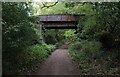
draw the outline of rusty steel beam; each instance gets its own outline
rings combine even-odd
[[[54,15],[39,15],[39,19],[41,23],[42,22],[44,27],[47,29],[50,29],[55,28],[56,29],[57,28],[62,29],[66,28],[68,29],[71,28],[69,29],[73,28],[76,29],[77,27],[77,23],[79,19],[80,21],[81,16],[85,16],[83,15],[78,15],[64,14],[56,14]]]

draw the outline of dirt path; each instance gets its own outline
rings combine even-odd
[[[49,56],[47,60],[46,60],[41,64],[40,65],[38,72],[35,73],[38,75],[80,75],[80,72],[76,67],[75,63],[71,62],[73,61],[71,60],[67,50],[65,46],[61,46],[60,48],[56,50]]]

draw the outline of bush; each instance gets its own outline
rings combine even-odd
[[[100,42],[98,41],[91,41],[83,40],[80,42],[76,42],[70,45],[69,48],[69,52],[73,60],[77,62],[78,63],[83,74],[100,74],[105,75],[103,74],[116,75],[114,74],[118,75],[120,74],[119,69],[119,49],[114,49],[110,52],[103,52],[106,50],[102,51],[104,50],[101,50],[102,46]]]
[[[66,39],[66,40],[68,43],[72,43],[76,41],[77,39],[77,34],[74,33],[77,31],[73,30],[69,29],[71,30],[65,31],[64,35]]]
[[[7,58],[9,59],[4,58],[6,59],[3,59],[3,65],[4,63],[3,68],[3,74],[11,74],[9,75],[14,74],[25,74],[29,72],[34,71],[37,67],[38,64],[42,61],[47,58],[49,54],[53,51],[54,48],[55,50],[55,46],[54,45],[40,44],[42,45],[37,44],[32,46],[31,46],[24,50],[25,51],[18,54],[15,54],[11,56],[10,54],[6,54],[8,55]]]
[[[49,52],[49,54],[56,49],[56,45],[48,44],[48,45],[45,43],[42,45],[48,48],[47,49]]]
[[[70,51],[71,51],[78,54],[83,54],[89,57],[96,58],[96,57],[100,57],[101,52],[100,49],[102,46],[100,42],[95,41],[91,41],[83,40],[84,41],[74,43],[69,47]]]
[[[81,69],[83,73],[85,73],[89,70],[87,70],[90,65],[91,62],[92,64],[92,61],[101,57],[102,53],[100,50],[102,46],[100,42],[96,41],[91,41],[83,40],[80,42],[76,42],[73,44],[69,46],[69,52],[73,60],[74,60],[78,63],[79,63]]]

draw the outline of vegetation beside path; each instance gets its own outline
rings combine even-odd
[[[31,3],[27,3],[25,2],[21,3],[13,2],[14,3],[8,2],[4,2],[6,3],[2,3],[3,10],[2,11],[2,27],[3,25],[2,32],[3,39],[2,46],[2,64],[3,68],[2,69],[3,75],[14,75],[25,74],[35,70],[36,69],[38,64],[50,55],[52,51],[56,48],[56,46],[51,44],[47,44],[43,42],[38,38],[41,37],[41,36],[39,32],[39,26],[37,18],[34,16],[32,16],[32,12],[30,11],[33,9],[29,7],[31,7]]]
[[[110,51],[103,50],[102,47],[101,43],[97,41],[89,41],[85,40],[80,42],[76,42],[74,43],[69,45],[69,52],[73,60],[79,64],[79,67],[82,72],[82,74],[87,75],[85,74],[90,75],[92,74],[93,75],[120,75],[119,64],[119,54],[115,54],[119,52],[119,49],[114,49]]]
[[[7,57],[4,56],[3,61],[4,59],[3,64],[4,62],[3,69],[3,75],[5,74],[12,75],[10,74],[15,75],[23,74],[21,75],[25,74],[30,73],[34,71],[36,71],[37,68],[39,63],[40,63],[48,57],[55,48],[55,46],[53,45],[41,44],[43,45],[39,44],[35,44],[37,45],[30,46],[26,49],[23,50],[23,51],[16,54],[17,53],[6,53]]]
[[[120,75],[120,21],[120,2],[94,2],[96,3],[90,2],[58,2],[54,4],[53,2],[49,3],[49,2],[42,3],[22,2],[3,2],[2,5],[2,56],[3,74],[15,74],[25,74],[25,73],[35,69],[37,64],[43,60],[52,52],[55,47],[59,47],[62,43],[67,42],[69,46],[69,52],[72,58],[78,63],[83,75],[89,74],[91,75],[95,74],[102,75]],[[44,36],[44,40],[42,37],[42,33],[43,34],[40,30],[40,26],[41,24],[37,18],[37,15],[41,15],[42,14],[75,14],[79,15],[83,14],[86,16],[80,18],[78,21],[77,29],[62,29],[64,30],[53,29],[45,30]],[[45,40],[45,43],[42,41]]]

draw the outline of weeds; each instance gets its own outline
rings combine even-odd
[[[118,59],[119,54],[118,51],[119,53],[119,50],[115,52],[111,52],[103,51],[101,43],[97,41],[90,41],[84,40],[80,42],[76,42],[70,45],[69,46],[69,52],[73,60],[77,62],[78,64],[79,62],[79,66],[82,72],[82,74],[96,74],[105,75],[103,74],[112,75],[118,75],[120,74],[119,69],[119,65],[120,67]],[[116,54],[117,52],[118,54]]]

